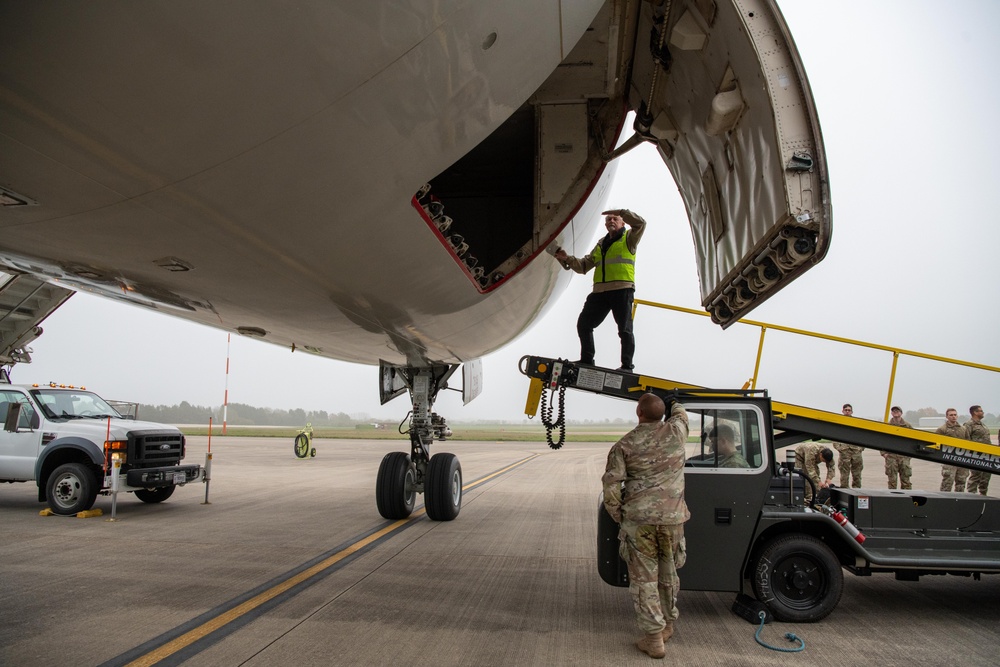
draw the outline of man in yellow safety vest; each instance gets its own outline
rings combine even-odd
[[[581,258],[572,257],[561,248],[553,255],[566,268],[582,274],[595,269],[593,291],[587,298],[577,323],[577,328],[581,343],[581,354],[580,363],[595,364],[594,329],[604,321],[610,311],[616,322],[621,343],[621,364],[618,370],[629,371],[633,370],[633,359],[635,348],[631,314],[635,289],[635,257],[638,244],[646,225],[643,218],[626,209],[604,211],[607,233],[596,245],[590,254]]]

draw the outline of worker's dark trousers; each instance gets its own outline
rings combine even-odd
[[[595,364],[594,329],[602,323],[610,312],[618,326],[618,331],[621,342],[621,367],[632,369],[635,346],[632,322],[632,312],[634,289],[629,288],[589,294],[576,324],[581,342],[581,363]]]

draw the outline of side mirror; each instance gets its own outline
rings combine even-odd
[[[18,429],[18,424],[22,407],[22,403],[9,403],[7,413],[4,424],[4,431],[9,432],[16,433]]]

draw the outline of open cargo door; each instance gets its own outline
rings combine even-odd
[[[629,102],[637,112],[633,141],[653,141],[675,180],[685,204],[696,251],[703,305],[723,328],[739,319],[823,258],[831,237],[831,212],[826,161],[818,119],[806,76],[789,32],[775,3],[768,0],[668,0],[641,3],[636,19]]]

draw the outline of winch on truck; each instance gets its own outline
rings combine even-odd
[[[692,517],[685,525],[687,560],[681,574],[681,589],[738,593],[732,610],[757,624],[759,612],[782,621],[807,622],[823,619],[837,606],[842,592],[844,569],[859,576],[893,572],[897,579],[914,581],[925,575],[975,576],[1000,573],[1000,499],[959,492],[833,488],[825,504],[806,503],[805,484],[810,483],[803,471],[794,469],[794,456],[779,455],[779,450],[810,440],[828,439],[985,472],[1000,472],[1000,447],[772,401],[764,390],[711,389],[555,359],[528,356],[521,359],[521,371],[531,379],[526,412],[533,417],[541,400],[543,419],[550,431],[565,428],[562,418],[551,421],[552,401],[561,401],[567,388],[635,401],[646,391],[680,402],[687,410],[692,430],[685,465],[685,498]],[[604,582],[627,587],[627,567],[618,554],[618,526],[598,503],[598,570]],[[737,457],[723,455],[711,434],[722,427],[732,431]]]
[[[19,385],[1,384],[0,389],[0,415],[4,420],[4,429],[0,434],[0,482],[37,482],[39,502],[47,502],[54,514],[69,515],[91,509],[98,494],[108,495],[112,488],[112,471],[120,464],[118,491],[134,492],[145,503],[159,503],[170,497],[177,486],[204,479],[204,469],[198,464],[180,464],[185,455],[185,437],[176,427],[127,419],[100,396],[83,388],[55,385]]]

